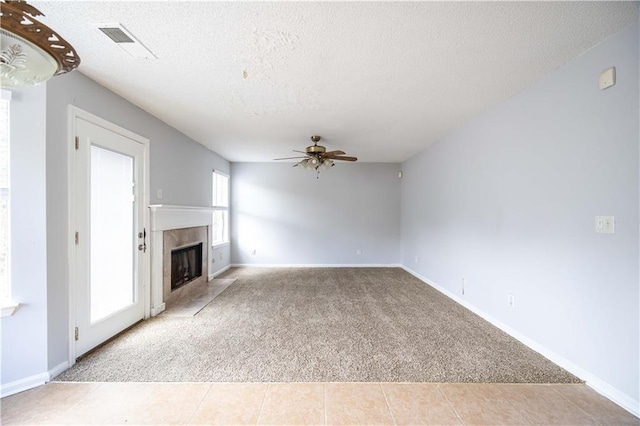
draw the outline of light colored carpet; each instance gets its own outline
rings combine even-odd
[[[237,279],[215,279],[195,285],[194,289],[185,294],[185,296],[173,302],[173,305],[166,309],[161,315],[172,317],[193,317]]]
[[[580,382],[577,378],[399,268],[233,268],[220,277],[238,279],[195,316],[187,318],[160,316],[142,323],[83,359],[56,379],[70,381],[192,381],[237,382],[371,381],[380,382],[442,382],[567,383]]]

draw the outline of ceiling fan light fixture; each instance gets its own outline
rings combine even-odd
[[[311,159],[309,159],[306,161],[305,168],[307,170],[314,170],[316,169],[316,165],[313,163]]]
[[[322,168],[327,170],[334,166],[335,165],[334,161],[327,159],[326,159],[322,162],[321,166]]]
[[[354,162],[357,161],[357,157],[349,156],[344,156],[345,152],[340,150],[335,150],[327,152],[325,147],[317,144],[321,139],[320,136],[315,135],[310,138],[314,144],[314,145],[307,147],[305,151],[299,151],[295,150],[293,151],[307,156],[293,166],[295,167],[299,166],[307,170],[313,170],[319,175],[320,171],[329,169],[335,165],[335,160]],[[288,160],[302,158],[298,156],[294,157],[278,158],[274,160]]]
[[[301,167],[305,169],[308,169],[309,167],[308,162],[309,164],[309,159],[306,158],[295,164],[294,163],[294,167],[300,166]]]
[[[69,72],[77,68],[80,63],[80,59],[73,47],[52,29],[36,20],[35,17],[43,15],[38,9],[21,0],[0,0],[0,85],[7,88],[29,86],[41,83],[54,76]]]

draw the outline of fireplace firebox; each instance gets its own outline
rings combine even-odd
[[[171,292],[202,276],[202,258],[203,242],[187,246],[176,248],[171,251]]]

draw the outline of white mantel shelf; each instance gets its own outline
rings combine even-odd
[[[211,213],[215,210],[211,207],[184,206],[174,205],[150,205],[151,216],[150,231],[161,231],[200,226],[208,226],[212,224],[212,217]]]
[[[187,206],[173,205],[150,205],[150,220],[151,262],[151,316],[155,316],[164,311],[165,305],[163,298],[163,232],[169,230],[205,226],[211,227],[212,223],[212,213],[214,209],[210,207]],[[207,254],[209,265],[211,265],[212,255],[212,251],[207,241]]]

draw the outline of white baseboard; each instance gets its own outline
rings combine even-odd
[[[45,372],[34,375],[18,380],[4,384],[0,385],[0,397],[4,398],[4,397],[8,396],[31,389],[45,384],[50,380],[50,376],[48,372]]]
[[[150,316],[153,317],[158,315],[165,310],[166,306],[164,302],[157,307],[152,307],[150,310]]]
[[[210,281],[216,277],[217,276],[223,273],[228,270],[231,266],[232,265],[227,265],[218,271],[208,276],[208,281]]]
[[[59,364],[54,367],[48,371],[49,377],[49,381],[53,379],[65,371],[70,367],[68,361]]]
[[[586,373],[585,377],[577,376],[583,378],[588,386],[637,417],[640,417],[640,402],[634,399],[628,395],[620,391],[608,383],[596,377],[589,373]]]
[[[516,330],[496,319],[427,278],[409,268],[401,264],[401,268],[440,292],[490,323],[566,370],[585,381],[588,386],[615,403],[636,416],[640,416],[639,407],[640,403],[632,398],[586,370],[563,357],[534,340],[529,338]]]
[[[363,267],[372,268],[402,268],[402,264],[232,264],[231,267],[261,267],[284,268],[292,268],[296,267],[303,268],[344,268],[348,267],[353,268]]]
[[[0,395],[2,398],[43,385],[50,381],[69,368],[69,361],[64,361],[46,372],[37,374],[32,376],[2,385]]]

